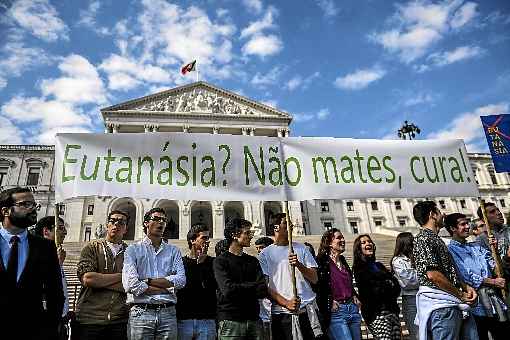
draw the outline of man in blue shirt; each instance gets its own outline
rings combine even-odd
[[[489,252],[477,242],[467,242],[467,238],[470,230],[469,221],[464,214],[454,213],[446,216],[445,221],[445,225],[447,229],[452,236],[452,239],[448,246],[448,249],[454,259],[459,275],[465,283],[478,290],[484,287],[489,287],[493,288],[497,291],[504,287],[506,282],[504,278],[493,278],[493,271],[495,263]],[[474,315],[480,340],[488,339],[488,332],[490,332],[494,340],[502,339],[506,339],[510,330],[510,322],[499,322],[497,318],[492,312],[488,313],[482,303],[477,303],[471,311]]]

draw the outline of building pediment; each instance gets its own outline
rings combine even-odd
[[[103,115],[107,112],[124,112],[184,114],[197,114],[225,116],[242,116],[267,117],[291,119],[291,116],[287,113],[223,89],[214,86],[204,82],[198,82],[168,90],[115,105],[101,110]]]

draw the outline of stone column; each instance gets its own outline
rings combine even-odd
[[[278,128],[277,131],[277,136],[280,137],[284,137],[283,134],[284,133],[282,128]]]
[[[192,201],[188,200],[186,201],[181,201],[183,205],[179,204],[179,239],[182,240],[186,240],[188,231],[189,231],[191,222],[191,209],[190,211]]]
[[[212,237],[215,239],[220,239],[224,238],[224,208],[223,201],[210,201],[211,205],[213,217],[213,225],[212,227],[213,233]]]
[[[152,128],[152,132],[158,132],[159,130],[159,125],[153,125]]]
[[[189,125],[183,125],[183,132],[188,133],[190,128]]]
[[[219,127],[218,126],[214,126],[213,129],[213,134],[219,134]]]
[[[256,128],[250,128],[250,136],[255,136],[255,132]]]
[[[245,135],[245,137],[248,133],[249,128],[243,127],[241,128],[242,134],[243,135]]]
[[[119,125],[120,124],[112,124],[112,133],[118,133]]]
[[[144,127],[144,132],[147,133],[151,132],[151,125],[147,124],[145,124]]]

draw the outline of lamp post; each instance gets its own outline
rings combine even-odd
[[[398,135],[399,138],[404,140],[408,139],[411,140],[415,138],[416,134],[420,134],[421,131],[419,127],[412,123],[408,125],[408,121],[406,120],[401,128],[397,131]]]

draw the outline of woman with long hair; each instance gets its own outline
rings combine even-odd
[[[414,238],[412,234],[408,232],[404,232],[397,235],[394,253],[391,263],[392,271],[397,279],[401,288],[402,304],[402,313],[404,317],[409,334],[410,339],[414,340],[418,338],[418,327],[413,323],[416,315],[416,296],[419,286],[416,269],[414,267],[413,250]]]
[[[400,287],[398,281],[386,267],[381,263],[376,261],[375,251],[376,247],[370,236],[366,234],[362,234],[355,239],[353,247],[353,271],[358,289],[359,298],[361,302],[361,313],[366,322],[369,329],[376,340],[401,340],[401,333],[399,317],[399,308],[397,303],[397,299],[400,293]]]
[[[317,301],[319,309],[323,318],[325,329],[328,329],[328,334],[330,339],[361,340],[361,318],[358,307],[359,301],[356,295],[354,288],[351,270],[347,262],[342,254],[345,250],[345,240],[341,232],[337,229],[333,228],[325,232],[322,237],[318,252],[317,260],[318,266],[318,280]]]

